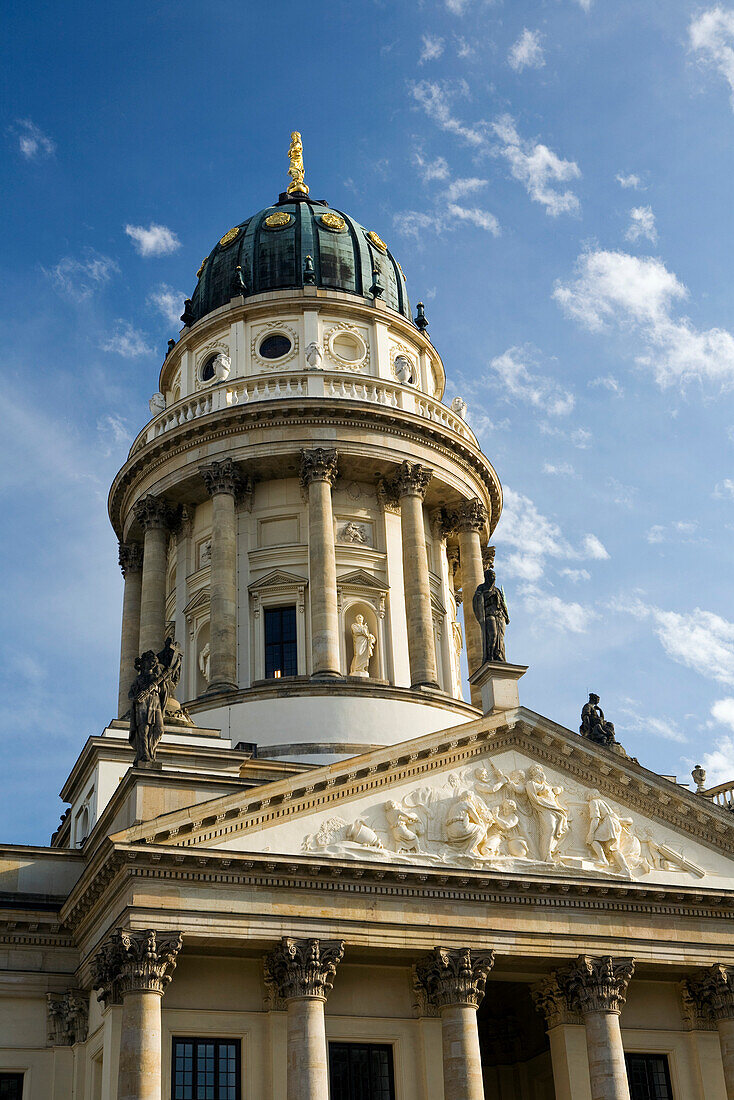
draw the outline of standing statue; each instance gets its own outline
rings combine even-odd
[[[497,662],[506,663],[504,635],[506,626],[510,620],[503,590],[497,587],[495,573],[491,565],[484,571],[484,582],[478,586],[474,594],[472,604],[473,611],[482,631],[483,645],[483,662]]]
[[[358,614],[351,628],[354,650],[353,658],[350,668],[350,675],[369,679],[369,663],[374,651],[376,640],[375,636],[370,632],[363,615]]]
[[[605,866],[610,865],[626,875],[632,874],[622,848],[622,842],[624,834],[624,827],[632,828],[632,819],[621,818],[607,801],[602,798],[598,790],[594,789],[586,793],[589,817],[589,826],[587,831],[586,842],[601,864]]]
[[[614,724],[606,720],[599,704],[600,700],[598,695],[590,692],[588,702],[583,706],[581,714],[581,724],[579,728],[580,734],[595,743],[607,746],[611,746],[616,743]]]
[[[288,175],[292,177],[287,189],[288,194],[298,193],[308,195],[309,187],[305,183],[305,172],[303,158],[303,147],[300,132],[291,132],[291,143],[288,151],[289,163]]]
[[[203,677],[208,685],[210,679],[210,666],[211,656],[210,643],[207,641],[203,647],[199,654],[199,667]]]
[[[182,648],[169,636],[161,652],[157,655],[151,650],[145,652],[135,660],[135,667],[138,673],[129,691],[131,702],[129,741],[135,750],[134,766],[154,762],[158,745],[163,735],[165,718],[190,722],[186,713],[173,696],[181,677]]]

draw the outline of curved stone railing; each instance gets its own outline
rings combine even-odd
[[[152,419],[136,438],[130,451],[131,457],[144,446],[175,428],[216,411],[262,401],[299,397],[354,400],[414,413],[456,434],[474,446],[478,446],[475,435],[464,421],[439,401],[419,392],[412,387],[385,380],[330,372],[312,371],[308,372],[285,372],[228,380],[180,400]]]
[[[734,812],[734,779],[726,782],[700,792],[706,797],[710,799],[716,804],[724,808]]]

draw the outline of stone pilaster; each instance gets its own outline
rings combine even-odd
[[[531,995],[537,1009],[545,1018],[550,1050],[556,1100],[590,1100],[590,1084],[586,1051],[586,1041],[582,1015],[574,1010],[556,975],[552,974],[531,987]]]
[[[103,947],[93,963],[95,985],[101,988],[100,998],[106,1002],[121,999],[123,1003],[117,1100],[161,1100],[161,998],[170,981],[183,941],[179,932],[158,933],[154,930],[132,931],[116,930]]]
[[[481,665],[483,658],[483,645],[481,628],[473,612],[472,603],[476,589],[484,580],[481,537],[488,520],[486,509],[478,497],[464,502],[456,509],[454,522],[458,533],[461,569],[462,587],[465,598],[465,608],[464,621],[468,669],[470,677]],[[481,707],[481,693],[478,687],[471,685],[471,700],[474,706]]]
[[[210,592],[210,673],[208,691],[213,693],[237,689],[237,554],[235,504],[244,484],[244,480],[238,468],[231,459],[225,459],[202,466],[199,470],[212,501],[212,526]]]
[[[309,583],[311,618],[312,660],[311,675],[315,677],[335,677],[341,675],[334,533],[331,491],[337,476],[338,456],[336,450],[319,447],[309,451],[301,450],[300,484],[308,496],[309,530]]]
[[[416,981],[429,1004],[439,1011],[442,1023],[444,1090],[444,1100],[484,1100],[484,1093],[477,1021],[477,1010],[484,996],[487,977],[494,963],[494,952],[472,952],[469,948],[449,949],[438,947],[417,964],[414,971]]]
[[[54,1046],[70,1046],[86,1041],[88,1030],[88,994],[78,990],[69,990],[61,994],[47,993],[47,1028],[48,1042]]]
[[[134,663],[139,654],[143,556],[142,545],[135,543],[119,543],[119,562],[124,580],[118,702],[118,717],[125,715],[130,707],[128,692],[136,674]]]
[[[423,503],[426,491],[433,475],[431,470],[417,463],[411,463],[406,460],[398,468],[390,483],[387,494],[396,496],[400,503],[403,559],[404,587],[411,680],[411,687],[438,687],[437,671],[425,529],[423,513]]]
[[[581,955],[573,965],[557,972],[556,977],[572,1010],[581,1014],[585,1026],[592,1100],[630,1100],[629,1090],[619,1020],[619,1015],[624,1004],[628,985],[634,973],[634,961],[628,958],[596,957]]]
[[[139,652],[153,651],[157,653],[163,646],[165,639],[165,620],[167,541],[172,518],[172,509],[166,500],[149,494],[137,502],[134,508],[134,515],[144,532],[144,541],[140,617]]]
[[[702,973],[685,980],[685,993],[696,1006],[702,1018],[714,1022],[718,1031],[728,1100],[734,1100],[734,967],[716,963]]]
[[[284,938],[265,958],[265,975],[267,983],[287,1004],[287,1100],[329,1100],[328,1055],[325,1031],[324,1004],[332,986],[337,967],[344,954],[344,941]]]

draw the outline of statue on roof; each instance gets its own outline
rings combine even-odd
[[[291,135],[291,143],[288,152],[290,162],[288,172],[292,179],[287,189],[288,195],[298,193],[308,195],[309,189],[305,182],[305,171],[303,159],[303,147],[300,133],[293,131]]]
[[[609,746],[616,744],[615,726],[604,718],[604,713],[599,704],[600,700],[598,695],[590,692],[588,702],[583,706],[581,714],[581,724],[579,730],[581,735],[598,744]]]
[[[481,627],[483,642],[483,662],[497,662],[506,663],[504,635],[506,626],[510,620],[503,590],[495,585],[496,577],[494,570],[494,548],[490,548],[483,583],[478,586],[473,597],[472,606],[474,614]]]
[[[181,676],[183,652],[180,645],[168,636],[164,648],[157,654],[151,650],[145,652],[135,660],[135,667],[138,673],[129,691],[131,703],[129,740],[135,751],[134,766],[154,763],[156,756],[157,747],[163,735],[165,721],[191,724],[190,717],[173,696]]]

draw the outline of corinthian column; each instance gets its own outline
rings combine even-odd
[[[210,671],[208,693],[237,690],[237,637],[236,620],[237,598],[237,565],[235,499],[243,484],[242,476],[232,460],[226,459],[200,467],[200,472],[212,501],[212,522],[210,596]]]
[[[719,1035],[727,1096],[727,1100],[734,1100],[734,967],[715,964],[702,973],[686,980],[686,990],[704,1018],[715,1022]]]
[[[477,1021],[477,1010],[484,996],[487,977],[494,963],[494,952],[472,952],[467,948],[455,949],[435,948],[429,955],[418,963],[415,969],[416,984],[425,995],[428,1002],[439,1010],[442,1022],[442,1036],[444,1083],[444,1100],[484,1100],[484,1093]]]
[[[331,490],[337,475],[337,453],[335,449],[316,448],[309,451],[301,450],[301,484],[308,493],[309,531],[309,582],[311,617],[312,666],[311,676],[316,677],[334,677],[341,676],[334,536]]]
[[[171,514],[170,506],[164,499],[149,495],[136,502],[134,515],[144,531],[143,567],[142,573],[139,646],[140,654],[150,650],[159,652],[165,640],[165,618],[167,543]]]
[[[557,976],[553,974],[534,985],[530,991],[536,1007],[545,1017],[551,1055],[555,1100],[590,1100],[591,1095],[585,1035],[582,1016],[573,1010]]]
[[[405,600],[411,680],[411,687],[425,686],[438,687],[430,587],[423,510],[424,497],[433,474],[429,468],[406,461],[401,464],[392,480],[391,488],[400,502]]]
[[[265,979],[287,1003],[287,1100],[329,1100],[327,1041],[325,1031],[324,1008],[326,998],[332,987],[337,967],[344,954],[344,941],[284,938],[265,959]]]
[[[481,541],[480,536],[487,522],[487,513],[485,507],[478,498],[461,503],[455,515],[456,528],[458,532],[463,598],[465,612],[464,617],[468,669],[470,677],[481,665],[483,658],[483,644],[481,628],[473,612],[472,603],[476,589],[484,581]],[[471,685],[471,700],[474,706],[481,708],[482,704],[480,688]]]
[[[118,717],[122,717],[130,707],[128,692],[136,674],[134,664],[135,660],[139,655],[142,573],[143,558],[142,547],[137,543],[125,544],[121,542],[119,546],[119,561],[124,579],[118,706]]]
[[[182,943],[182,935],[175,932],[161,933],[151,930],[131,932],[117,929],[105,944],[93,963],[95,987],[101,988],[100,999],[118,1001],[123,998],[117,1100],[161,1100],[161,998],[170,981]]]
[[[556,976],[573,1011],[580,1013],[583,1018],[586,1034],[592,1100],[630,1100],[629,1089],[619,1021],[621,1009],[625,1002],[626,990],[634,972],[634,961],[628,958],[596,957],[581,955],[572,966],[558,972]]]

